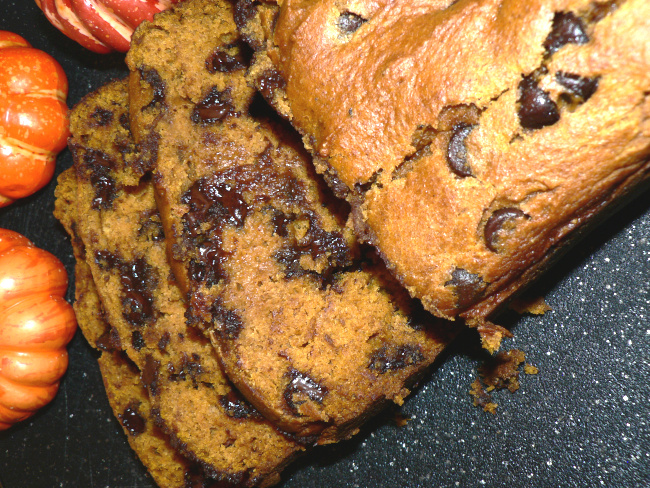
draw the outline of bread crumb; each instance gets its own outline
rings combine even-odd
[[[512,333],[503,327],[487,321],[481,321],[476,326],[478,332],[481,338],[481,346],[493,355],[500,347],[502,339],[506,337],[512,337]]]
[[[509,307],[516,312],[520,314],[524,314],[526,313],[536,315],[542,315],[553,309],[545,302],[545,300],[542,296],[529,298],[527,297],[520,297],[515,299],[510,303]]]
[[[529,364],[525,364],[524,367],[524,373],[528,375],[535,375],[539,373],[539,369],[533,365]]]
[[[410,417],[405,416],[401,413],[400,412],[396,412],[393,418],[393,422],[399,427],[405,427],[411,419],[410,418]]]
[[[522,350],[512,349],[508,351],[503,351],[484,362],[482,366],[478,368],[479,377],[472,383],[469,392],[473,399],[474,406],[481,407],[484,411],[495,414],[498,405],[492,399],[490,392],[497,390],[507,389],[512,393],[519,389],[520,385],[519,378],[519,368],[525,360],[525,354]],[[524,364],[523,370],[525,374],[537,374],[539,369],[534,366],[529,364]]]

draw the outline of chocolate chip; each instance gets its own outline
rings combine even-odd
[[[466,139],[475,126],[464,123],[459,123],[453,126],[453,127],[447,150],[447,162],[450,168],[457,176],[464,177],[472,176],[471,168],[467,160],[467,156]]]
[[[251,209],[243,195],[244,188],[235,182],[220,178],[203,178],[196,181],[182,197],[182,202],[190,206],[190,215],[199,216],[201,221],[208,219],[218,221],[222,225],[226,224],[241,227]],[[196,222],[192,227],[195,233],[202,222]]]
[[[99,337],[96,341],[96,346],[100,349],[106,351],[112,351],[121,350],[122,348],[120,337],[118,332],[115,328],[111,327]]]
[[[240,0],[236,2],[234,12],[234,20],[236,25],[240,31],[244,30],[249,21],[255,18],[257,11],[257,3],[253,0]]]
[[[484,229],[484,237],[486,246],[493,252],[498,252],[500,233],[506,224],[520,218],[531,218],[520,209],[516,208],[502,208],[493,212],[486,222]]]
[[[288,227],[289,223],[293,220],[292,216],[288,216],[281,211],[276,210],[271,220],[274,230],[275,234],[281,237],[288,237]]]
[[[187,241],[186,247],[192,249],[194,255],[190,261],[190,276],[192,280],[205,283],[209,286],[225,278],[224,264],[230,255],[221,248],[221,232],[226,225],[241,227],[250,213],[257,209],[271,209],[273,224],[278,235],[288,240],[275,258],[287,268],[289,277],[304,275],[306,271],[302,270],[297,263],[302,255],[309,255],[315,260],[326,259],[330,268],[345,266],[351,261],[351,253],[343,236],[338,232],[328,232],[323,229],[318,218],[308,207],[305,188],[290,172],[279,173],[273,164],[269,148],[260,155],[256,164],[235,167],[196,181],[182,196],[181,201],[189,206],[189,210],[182,218]],[[309,220],[309,230],[299,238],[289,235],[289,220]],[[289,215],[271,207],[270,202],[282,206],[298,207],[298,213]],[[331,269],[324,271],[323,275],[331,276]],[[244,196],[245,191],[248,196],[249,202]]]
[[[321,288],[330,283],[336,271],[352,264],[352,258],[351,251],[341,233],[336,231],[327,231],[322,228],[316,216],[312,215],[300,216],[309,220],[309,229],[301,238],[297,239],[285,233],[287,240],[275,254],[275,259],[284,267],[285,279],[295,278],[307,275],[312,275],[321,281]],[[327,266],[320,273],[301,267],[301,256],[310,256],[314,261],[327,260]]]
[[[171,334],[167,331],[161,335],[157,345],[158,349],[162,352],[164,352],[169,344],[171,339]]]
[[[220,397],[218,401],[229,417],[239,419],[250,419],[248,418],[258,419],[262,418],[261,414],[235,390],[230,390],[227,394]]]
[[[482,295],[487,285],[483,280],[480,275],[471,273],[464,269],[460,268],[456,268],[451,272],[452,279],[444,283],[445,286],[453,287],[457,300],[457,308],[464,309],[474,304]]]
[[[570,43],[575,44],[586,44],[589,40],[583,23],[581,19],[571,12],[557,12],[554,17],[551,30],[544,43],[548,55],[555,53],[563,46]]]
[[[237,339],[243,327],[243,323],[240,317],[235,311],[227,309],[220,298],[213,303],[212,310],[212,319],[215,324],[216,330],[221,338],[225,340],[233,341]]]
[[[555,77],[556,81],[565,88],[567,89],[567,92],[562,94],[574,103],[583,103],[589,99],[597,90],[599,82],[599,77],[585,77],[575,74],[558,71]]]
[[[381,374],[402,369],[419,364],[424,360],[424,356],[419,345],[384,345],[379,349],[373,352],[369,360],[368,368]]]
[[[318,384],[315,380],[308,375],[293,368],[285,375],[291,379],[284,391],[284,398],[287,405],[294,415],[299,416],[299,407],[308,400],[321,404],[328,392],[327,388]]]
[[[361,27],[367,20],[358,15],[351,12],[344,12],[338,17],[337,22],[337,27],[343,34],[348,35],[353,33]]]
[[[141,333],[141,332],[137,330],[132,332],[131,341],[132,347],[137,351],[139,351],[146,345],[143,337]]]
[[[119,417],[121,423],[131,436],[136,436],[142,433],[146,430],[146,423],[143,417],[137,412],[137,407],[130,405],[124,411]]]
[[[165,237],[162,222],[157,211],[143,212],[140,220],[141,224],[138,230],[138,235],[150,241],[157,242],[163,241]]]
[[[96,263],[102,269],[116,269],[120,276],[122,312],[123,317],[133,326],[142,327],[154,318],[153,297],[152,289],[157,285],[158,279],[154,270],[144,258],[137,258],[130,262],[125,261],[118,256],[107,251],[96,251],[94,258]]]
[[[191,120],[195,123],[200,123],[209,124],[219,122],[227,117],[235,115],[236,112],[230,96],[229,88],[222,92],[216,87],[212,87],[208,93],[201,101],[197,103],[191,115]]]
[[[156,360],[149,354],[145,355],[145,362],[144,366],[141,371],[141,379],[142,383],[150,392],[154,396],[156,396],[158,392],[158,380],[159,374],[160,362]]]
[[[266,100],[273,100],[277,91],[285,89],[286,83],[281,74],[276,70],[266,70],[259,78],[257,83],[259,91],[260,91]]]
[[[178,365],[169,364],[167,368],[171,371],[169,377],[171,381],[184,381],[189,378],[196,386],[197,382],[197,378],[203,373],[203,369],[199,355],[195,353],[192,353],[191,358],[187,353],[183,352],[181,355],[180,361]]]
[[[119,122],[122,128],[127,131],[130,131],[130,122],[128,113],[122,113],[119,118]]]
[[[519,107],[518,114],[521,126],[530,129],[537,129],[554,124],[560,119],[560,114],[557,105],[550,97],[549,93],[539,87],[534,73],[523,78],[519,85]]]
[[[230,73],[245,68],[246,66],[239,52],[236,56],[234,56],[222,50],[218,50],[211,54],[206,60],[205,65],[208,72],[212,74],[217,73],[215,72]]]
[[[141,66],[137,68],[140,74],[140,78],[152,87],[153,92],[151,101],[140,109],[143,111],[147,109],[163,103],[165,98],[166,87],[160,75],[155,68],[148,68]]]
[[[87,149],[83,156],[83,163],[95,194],[90,207],[94,209],[110,209],[114,200],[117,195],[116,183],[110,171],[117,166],[117,162],[101,150]]]
[[[157,278],[152,267],[148,264],[144,258],[138,258],[130,263],[124,263],[120,270],[121,276],[120,275],[123,294],[122,301],[123,308],[122,313],[125,318],[131,325],[140,326],[146,325],[154,316],[152,288],[156,286],[157,282]]]
[[[98,107],[90,114],[90,120],[89,125],[92,127],[101,127],[108,126],[112,122],[114,115],[112,111]]]
[[[273,255],[277,262],[283,266],[284,270],[285,279],[297,278],[312,273],[311,271],[303,268],[300,263],[300,258],[302,255],[301,251],[296,246],[290,245],[284,245]]]
[[[210,241],[206,241],[196,246],[195,252],[197,254],[195,258],[190,259],[188,270],[189,276],[194,282],[204,284],[207,288],[212,286],[227,278],[224,268],[224,264],[230,254],[222,249],[219,242]]]

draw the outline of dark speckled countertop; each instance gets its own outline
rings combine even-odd
[[[285,471],[282,488],[327,487],[371,488],[388,487],[577,487],[650,488],[650,192],[644,193],[580,243],[529,291],[532,296],[542,295],[553,309],[542,316],[520,316],[507,312],[495,321],[512,329],[515,338],[504,341],[504,347],[524,350],[528,361],[539,368],[538,375],[523,375],[517,393],[499,392],[493,396],[499,406],[495,416],[474,407],[468,392],[482,358],[474,352],[476,336],[466,332],[400,410],[392,410],[371,422],[351,441],[315,450]],[[55,400],[31,419],[0,434],[0,478],[3,488],[147,488],[155,486],[129,447],[105,397],[95,355],[78,333],[70,345],[70,366]],[[50,26],[32,0],[3,0],[0,27],[23,35],[31,44],[52,54],[63,66],[70,80],[69,106],[109,79],[126,75],[122,55],[101,56],[85,51]],[[37,194],[0,210],[0,226],[21,232],[37,244],[58,256],[72,273],[73,259],[68,237],[52,216],[54,181]],[[73,163],[67,149],[58,158],[58,174]],[[397,412],[408,420],[404,427],[395,422]],[[74,296],[72,283],[67,298]]]

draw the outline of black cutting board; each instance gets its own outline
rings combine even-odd
[[[476,351],[476,335],[466,332],[400,410],[393,408],[369,424],[352,441],[317,449],[290,467],[283,476],[282,488],[313,487],[583,487],[650,488],[650,192],[644,193],[582,241],[530,290],[530,296],[543,295],[553,310],[542,316],[521,316],[508,312],[496,320],[512,329],[515,338],[504,341],[504,348],[520,348],[539,369],[539,375],[522,375],[522,386],[514,395],[504,390],[493,396],[499,406],[494,416],[473,406],[468,392],[482,358]],[[0,433],[0,479],[4,488],[85,487],[154,487],[153,482],[128,446],[127,441],[106,400],[94,353],[78,333],[69,346],[70,366],[55,400],[31,419]],[[68,40],[47,22],[32,0],[3,0],[0,27],[23,35],[33,46],[51,53],[64,67],[70,82],[69,106],[112,78],[127,75],[122,55],[96,55]],[[0,227],[16,230],[63,260],[72,278],[74,260],[68,238],[52,215],[55,180],[35,195],[0,210]],[[67,149],[58,158],[57,175],[73,163]],[[74,282],[67,296],[72,301]]]

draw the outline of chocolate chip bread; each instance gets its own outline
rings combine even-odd
[[[107,320],[112,326],[108,337],[104,336],[102,344],[123,349],[141,372],[142,384],[149,390],[151,406],[149,420],[156,423],[170,438],[173,446],[194,463],[200,465],[212,482],[240,486],[267,486],[278,481],[280,470],[303,449],[281,434],[239,395],[223,375],[214,350],[207,339],[185,325],[186,307],[167,262],[164,238],[150,179],[145,175],[136,186],[125,185],[124,166],[138,165],[138,152],[125,151],[118,142],[129,126],[122,123],[129,106],[112,103],[123,99],[127,92],[126,82],[110,83],[83,100],[71,113],[71,147],[77,176],[76,217],[74,228],[84,245],[86,261],[91,271]],[[106,112],[105,124],[92,125],[93,114],[99,109]],[[135,148],[130,142],[126,147]]]
[[[230,3],[193,0],[157,16],[153,23],[143,23],[134,35],[127,60],[130,70],[131,121],[135,140],[152,148],[154,184],[173,266],[189,300],[187,319],[210,336],[230,380],[263,414],[281,428],[309,443],[327,443],[351,436],[365,418],[389,400],[401,403],[414,379],[432,363],[452,336],[445,327],[420,309],[371,256],[365,257],[345,223],[347,210],[325,191],[302,147],[287,127],[259,115],[263,110],[255,103],[248,109],[252,93],[245,80],[246,66]],[[210,16],[209,35],[221,37],[219,42],[205,43],[203,33],[198,44],[188,44],[188,33],[201,32]]]
[[[238,25],[257,52],[252,75],[259,89],[302,134],[318,168],[338,195],[352,203],[354,228],[362,239],[376,246],[396,277],[435,315],[452,318],[458,316],[480,323],[506,299],[538,275],[593,218],[610,208],[650,173],[650,3],[644,0],[541,0],[522,2],[503,0],[442,0],[424,4],[407,1],[318,1],[255,2],[244,0],[238,5]]]
[[[75,284],[76,298],[74,307],[80,329],[90,344],[100,352],[99,363],[110,405],[123,428],[131,446],[160,488],[186,488],[190,482],[202,483],[207,488],[210,482],[199,465],[192,463],[171,446],[170,439],[155,424],[152,419],[149,395],[140,380],[140,371],[120,350],[119,337],[106,321],[90,268],[85,261],[85,250],[81,241],[76,234],[77,218],[76,206],[77,184],[74,168],[69,168],[59,176],[56,189],[55,215],[62,223],[71,236],[73,249],[76,258],[75,271]]]

